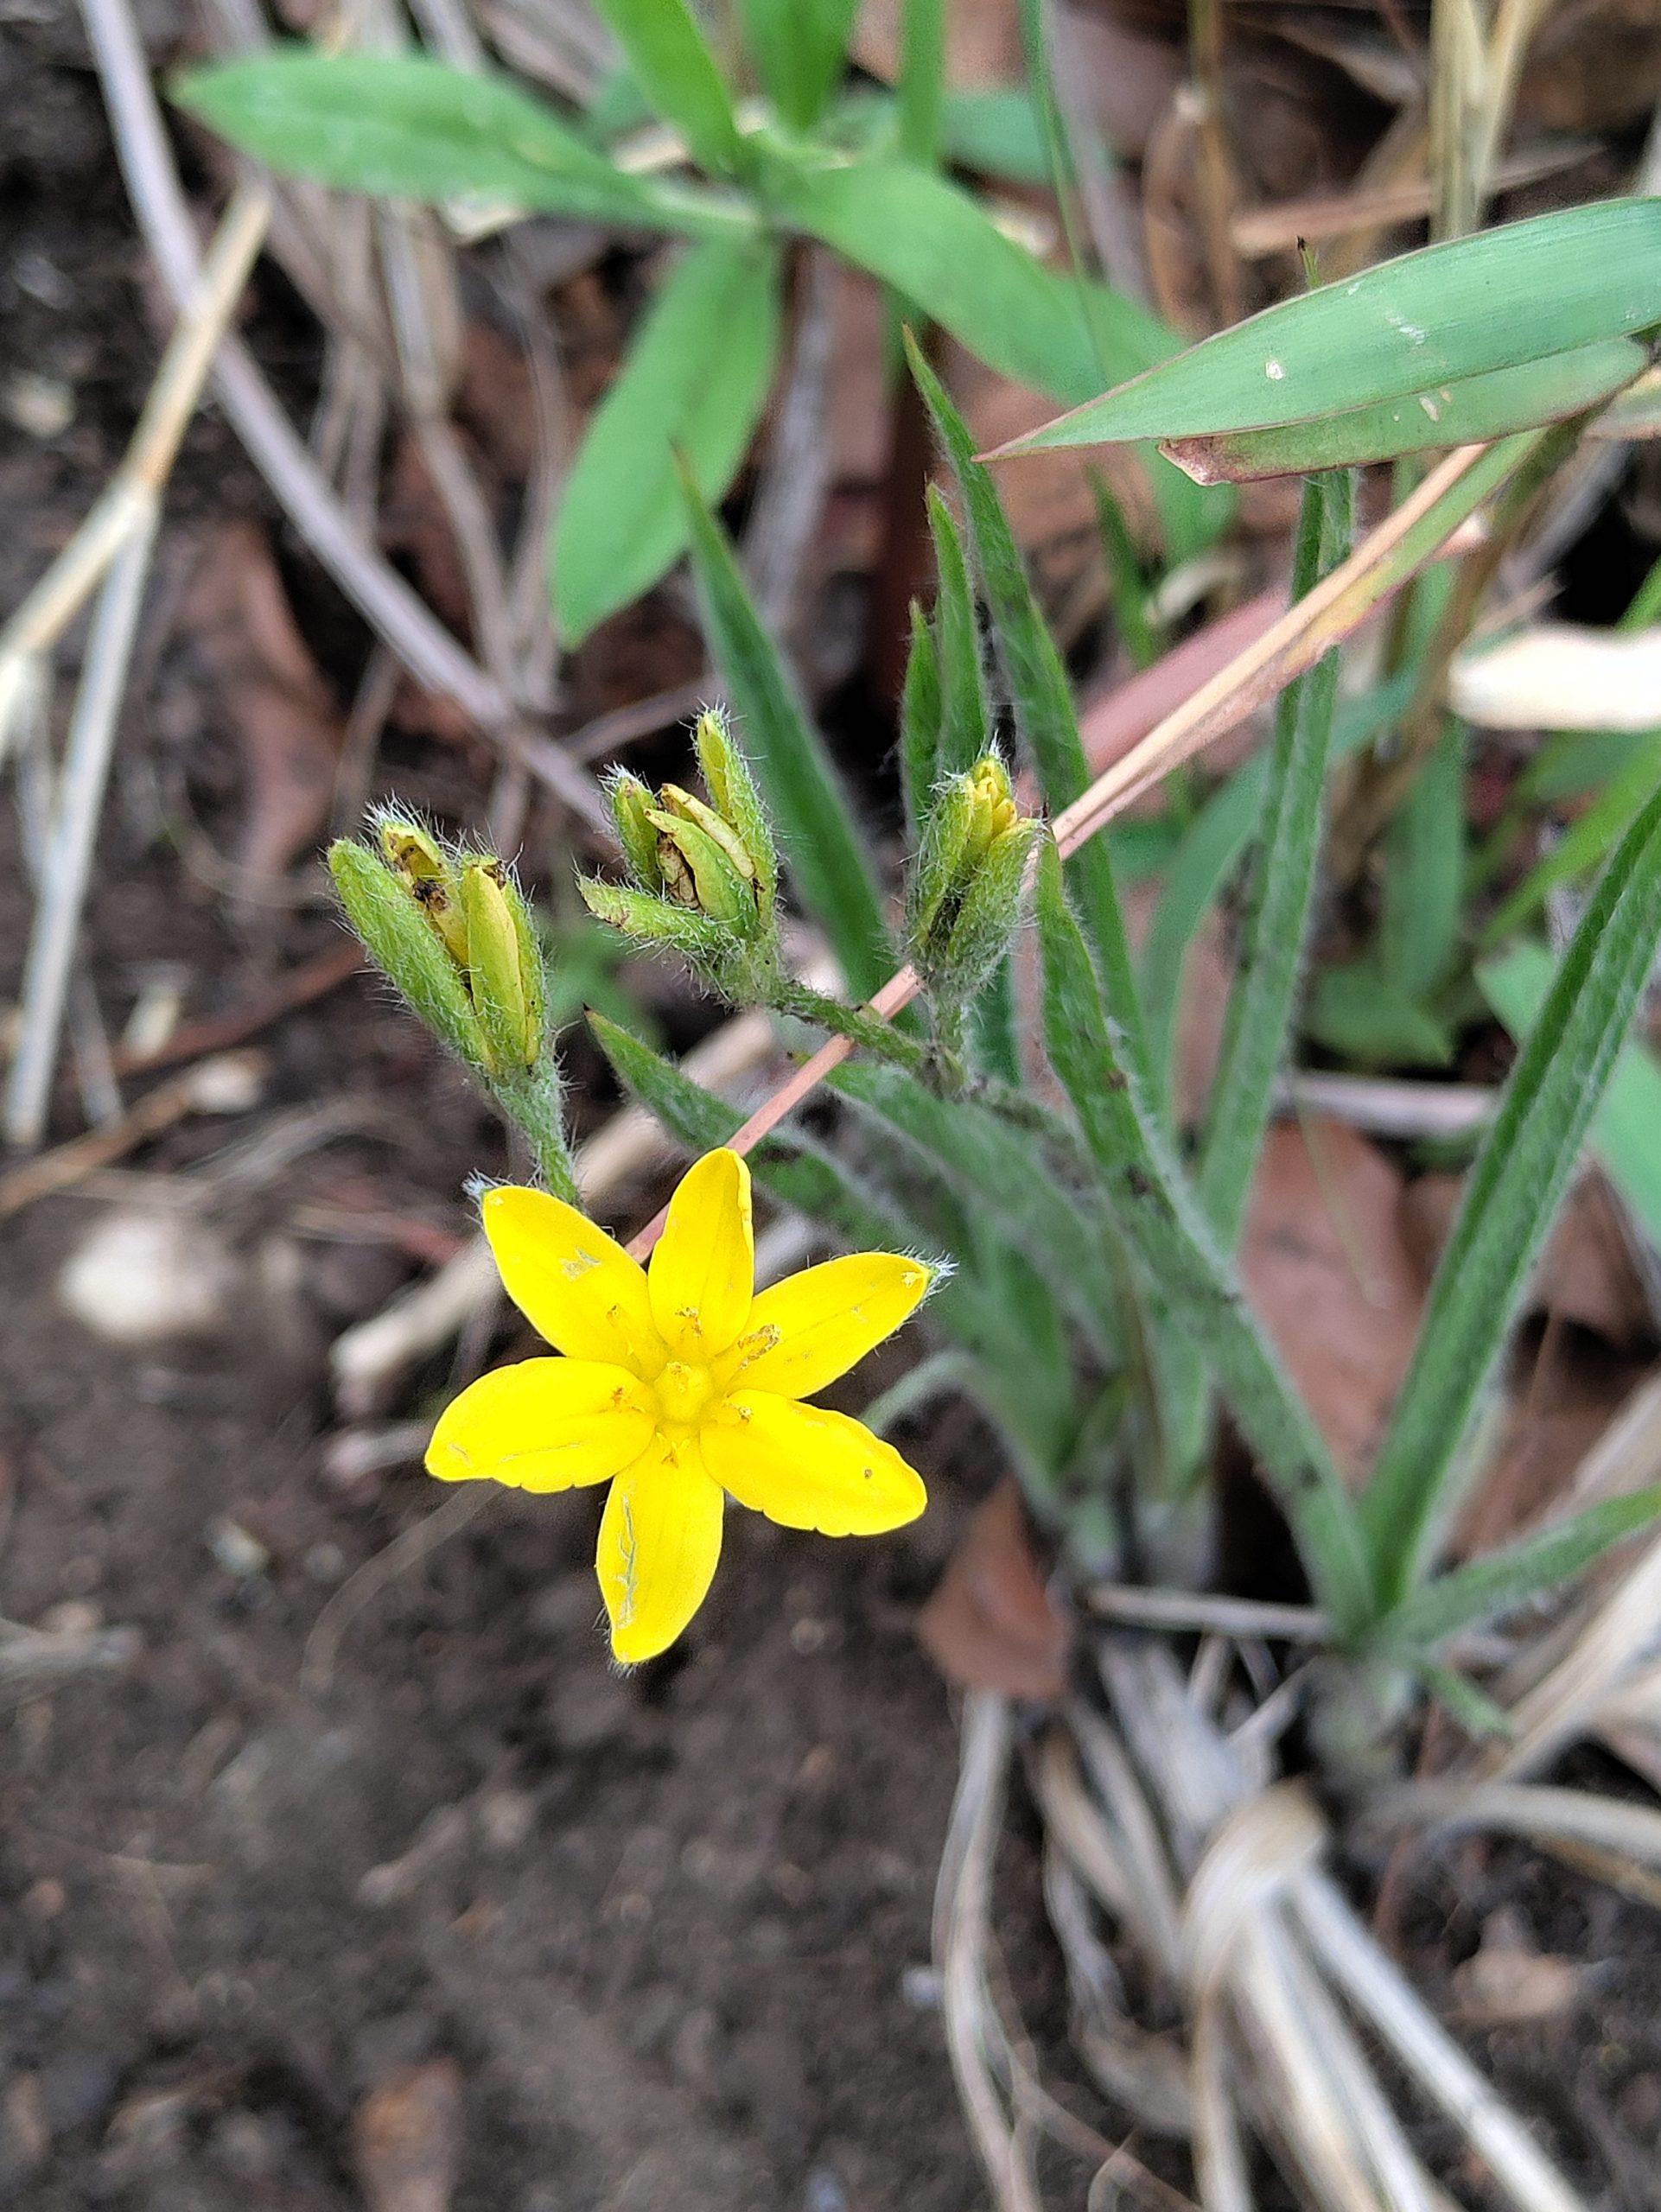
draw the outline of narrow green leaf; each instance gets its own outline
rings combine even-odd
[[[907,360],[958,484],[975,562],[991,618],[992,638],[1016,728],[1051,812],[1058,812],[1082,793],[1091,779],[1066,671],[1034,597],[1022,556],[991,477],[974,458],[972,439],[944,387],[908,334]],[[1149,1065],[1142,1014],[1111,859],[1104,839],[1095,837],[1081,847],[1067,863],[1067,879],[1079,901],[1106,991],[1111,1016],[1125,1037],[1131,1057],[1145,1077]]]
[[[943,114],[944,149],[951,165],[1010,181],[1041,187],[1048,182],[1048,166],[1041,135],[1030,97],[1019,88],[959,91],[946,89]]]
[[[859,1103],[947,1177],[964,1205],[983,1213],[1005,1238],[1043,1271],[1101,1355],[1111,1353],[1116,1335],[1117,1299],[1090,1202],[1081,1192],[1067,1189],[1034,1132],[1016,1128],[983,1105],[941,1097],[900,1070],[857,1060],[846,1063],[829,1078],[829,1087]]]
[[[861,0],[738,0],[746,44],[762,83],[786,123],[799,130],[810,130],[818,120],[842,73]]]
[[[1234,1274],[1113,1040],[1082,935],[1067,903],[1053,844],[1041,855],[1036,918],[1044,970],[1043,1027],[1051,1063],[1071,1098],[1109,1199],[1156,1291],[1211,1367],[1289,1522],[1314,1590],[1343,1637],[1365,1628],[1372,1609],[1366,1561],[1355,1514],[1327,1447],[1255,1321]]]
[[[1463,730],[1452,720],[1425,761],[1390,826],[1384,850],[1384,869],[1378,954],[1383,972],[1402,995],[1422,1001],[1446,974],[1456,946],[1463,887],[1465,834]]]
[[[1393,401],[1610,339],[1627,337],[1661,324],[1661,200],[1628,198],[1542,215],[1408,254],[1272,307],[1002,449],[1006,453],[1143,439],[1172,440],[1284,426]]]
[[[1079,286],[1052,271],[999,231],[969,194],[938,175],[907,164],[872,162],[837,168],[780,162],[771,177],[769,198],[778,213],[878,276],[999,372],[1066,401],[1098,391],[1103,375],[1130,374],[1169,353],[1174,338],[1149,311],[1099,285]]]
[[[1627,339],[1604,340],[1559,354],[1402,395],[1373,405],[1276,427],[1161,440],[1161,452],[1200,485],[1253,480],[1377,463],[1408,454],[1479,442],[1563,420],[1596,406],[1632,380],[1648,363],[1648,350]]]
[[[992,978],[974,1001],[971,1012],[971,1040],[974,1062],[978,1070],[1016,1089],[1021,1083],[1021,1051],[1016,1013],[1013,957],[1007,955],[994,971]]]
[[[1160,1077],[1160,1096],[1169,1096],[1176,1014],[1181,1004],[1186,960],[1209,912],[1223,893],[1245,856],[1261,815],[1266,762],[1257,753],[1213,790],[1164,864],[1165,879],[1138,963],[1140,992],[1147,1019],[1150,1056]],[[1411,699],[1416,673],[1409,668],[1335,711],[1331,756],[1335,763],[1371,741],[1399,718]]]
[[[191,71],[174,83],[174,100],[239,148],[280,169],[344,189],[431,202],[472,194],[592,220],[730,234],[755,228],[752,215],[620,172],[550,111],[502,77],[460,71],[425,56],[328,55],[302,46],[285,46],[258,57]]]
[[[1390,1612],[1378,1626],[1376,1643],[1387,1654],[1426,1652],[1456,1632],[1480,1625],[1571,1580],[1620,1541],[1650,1526],[1661,1513],[1661,1484],[1601,1503],[1431,1580]]]
[[[784,857],[803,906],[824,929],[853,993],[864,999],[876,990],[899,964],[868,856],[869,842],[858,830],[839,780],[785,663],[753,604],[728,539],[696,487],[684,479],[692,558],[708,642],[741,724],[741,739],[773,818]]]
[[[771,385],[780,338],[779,254],[771,245],[710,242],[688,251],[664,283],[612,387],[593,418],[567,482],[552,536],[551,563],[555,610],[563,639],[574,647],[608,616],[633,601],[665,574],[688,545],[688,525],[674,456],[680,452],[706,499],[719,499],[741,466]]]
[[[901,0],[901,62],[898,87],[900,149],[905,159],[924,168],[934,168],[939,160],[944,108],[945,0]]]
[[[743,151],[734,113],[731,93],[687,0],[594,0],[595,7],[616,35],[638,83],[657,112],[681,135],[699,166],[718,173],[731,173],[742,166]]]
[[[1562,837],[1500,905],[1481,931],[1480,944],[1488,947],[1503,942],[1543,906],[1551,893],[1593,871],[1602,861],[1652,791],[1661,770],[1661,733],[1611,733],[1626,739],[1626,758],[1590,807],[1567,827]]]
[[[1661,1064],[1645,1044],[1634,1036],[1623,1046],[1604,1097],[1591,1122],[1589,1142],[1653,1245],[1661,1249]],[[1505,957],[1479,964],[1476,978],[1491,1007],[1514,1039],[1523,1041],[1535,1026],[1551,987],[1555,963],[1543,945],[1526,944],[1514,946]]]
[[[1198,1196],[1225,1250],[1238,1242],[1251,1183],[1269,1123],[1274,1089],[1290,1035],[1318,868],[1340,653],[1336,647],[1281,694],[1267,771],[1258,845],[1237,979],[1230,995],[1222,1048],[1197,1175]],[[1293,599],[1303,597],[1348,555],[1352,529],[1352,487],[1347,474],[1337,473],[1307,484],[1294,563]]]
[[[975,600],[956,523],[936,486],[929,485],[926,499],[929,524],[934,544],[939,581],[935,621],[942,700],[939,766],[942,776],[967,772],[986,753],[991,735]]]
[[[1433,1284],[1416,1354],[1362,1504],[1382,1602],[1397,1605],[1418,1580],[1451,1500],[1457,1471],[1477,1412],[1595,1112],[1603,1099],[1661,935],[1661,791],[1638,817],[1595,887],[1533,1031],[1521,1051],[1470,1177],[1461,1207]]]
[[[1446,1027],[1369,960],[1321,969],[1313,980],[1302,1026],[1307,1035],[1347,1062],[1364,1068],[1448,1065],[1453,1058],[1453,1040]]]
[[[917,601],[911,606],[912,637],[902,692],[901,720],[901,745],[903,793],[913,849],[920,838],[932,795],[941,773],[940,747],[943,707],[939,654],[929,616]]]

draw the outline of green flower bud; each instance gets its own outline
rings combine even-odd
[[[966,1000],[983,987],[1016,928],[1027,864],[1040,824],[1020,816],[1006,767],[996,756],[988,754],[970,771],[947,779],[936,789],[907,889],[912,957],[932,988],[945,995]]]
[[[461,878],[461,909],[466,924],[468,991],[491,1053],[490,1073],[499,1076],[512,1068],[533,1066],[540,1053],[544,1016],[542,963],[523,898],[502,862],[493,856],[468,861]]]
[[[436,839],[418,823],[389,810],[379,815],[375,827],[385,861],[398,873],[457,963],[465,967],[467,957],[466,926],[460,912],[455,868]]]
[[[759,791],[748,762],[734,738],[724,711],[709,708],[700,716],[694,733],[695,749],[713,807],[731,830],[748,864],[741,870],[755,883],[758,911],[763,924],[771,924],[776,900],[777,862],[773,838]]]
[[[649,818],[654,802],[649,786],[626,771],[619,771],[611,779],[607,795],[613,820],[629,869],[641,889],[653,893],[664,888],[658,854],[659,834]]]
[[[696,907],[596,879],[578,878],[578,889],[589,911],[599,919],[646,946],[667,948],[696,967],[719,969],[731,951],[731,931],[699,912]]]
[[[468,991],[463,970],[454,957],[416,887],[416,880],[357,842],[340,840],[329,850],[328,863],[346,917],[373,959],[442,1040],[467,1062],[480,1068],[488,1064],[488,1046]]]

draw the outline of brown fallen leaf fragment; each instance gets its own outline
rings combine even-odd
[[[1401,1174],[1386,1155],[1359,1134],[1339,1122],[1313,1119],[1271,1129],[1260,1161],[1242,1243],[1241,1267],[1248,1292],[1345,1474],[1354,1480],[1369,1468],[1410,1358],[1422,1308],[1422,1281],[1403,1240],[1400,1219]]]
[[[239,745],[248,782],[236,858],[255,876],[276,877],[315,842],[327,824],[344,733],[334,696],[298,631],[265,534],[251,522],[236,521],[220,528],[209,541],[181,605],[177,626]]]
[[[1652,1340],[1654,1327],[1647,1299],[1634,1262],[1617,1201],[1602,1176],[1593,1169],[1581,1176],[1573,1187],[1552,1233],[1528,1292],[1524,1313],[1545,1312],[1592,1331],[1623,1350]],[[1427,1287],[1451,1230],[1463,1190],[1462,1177],[1441,1172],[1418,1177],[1403,1193],[1403,1233]]]
[[[1053,1698],[1064,1693],[1071,1633],[1068,1622],[1050,1598],[1036,1557],[1021,1491],[1013,1478],[1005,1478],[974,1513],[941,1580],[918,1618],[919,1638],[945,1678],[958,1686],[1029,1698]]]
[[[461,2086],[460,2071],[453,2059],[442,2058],[392,2072],[372,2089],[356,2110],[352,2125],[354,2162],[368,2212],[447,2212],[455,2182],[461,2139]]]

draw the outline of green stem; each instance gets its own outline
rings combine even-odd
[[[914,1075],[922,1075],[931,1063],[928,1047],[864,1007],[852,1007],[799,984],[784,982],[769,1000],[773,1009],[825,1028]]]

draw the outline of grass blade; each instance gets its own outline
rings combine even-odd
[[[1003,454],[1146,439],[1166,441],[1277,428],[1415,397],[1443,385],[1646,330],[1661,322],[1661,199],[1625,199],[1560,211],[1408,254],[1270,308],[999,450]]]
[[[699,166],[719,174],[738,170],[745,159],[730,92],[697,20],[684,0],[594,0],[595,7],[617,37],[634,77],[656,111],[679,133]]]
[[[1257,853],[1238,977],[1229,1000],[1224,1040],[1197,1176],[1199,1198],[1226,1249],[1238,1239],[1292,1023],[1317,872],[1340,655],[1335,648],[1282,692],[1268,766]],[[1301,599],[1348,555],[1353,492],[1348,474],[1339,473],[1307,484],[1295,560],[1293,595]]]
[[[1454,1633],[1483,1624],[1578,1574],[1613,1545],[1651,1523],[1661,1512],[1661,1484],[1600,1503],[1434,1580],[1409,1597],[1379,1624],[1376,1641],[1385,1652],[1411,1654],[1426,1650]]]
[[[824,928],[852,992],[864,999],[878,988],[899,963],[862,839],[837,774],[777,647],[754,606],[728,538],[694,484],[683,476],[692,558],[709,644],[742,723],[741,738],[773,815],[782,852],[803,906]]]
[[[756,229],[752,215],[620,171],[550,111],[503,77],[459,71],[424,55],[328,55],[302,46],[285,46],[261,56],[191,71],[174,84],[175,102],[237,146],[276,168],[343,189],[430,202],[474,194],[587,219],[731,234]]]
[[[1239,482],[1382,462],[1410,453],[1478,442],[1559,421],[1599,405],[1633,380],[1648,364],[1647,350],[1630,340],[1615,338],[1511,367],[1407,393],[1374,405],[1274,428],[1161,441],[1161,451],[1200,485]]]
[[[1357,1518],[1323,1440],[1255,1323],[1240,1287],[1114,1044],[1082,935],[1067,904],[1058,860],[1051,845],[1041,856],[1036,912],[1044,970],[1044,1029],[1050,1059],[1072,1100],[1111,1205],[1153,1285],[1209,1364],[1289,1522],[1314,1592],[1343,1637],[1368,1625],[1372,1599]]]
[[[977,611],[962,543],[956,523],[935,485],[929,485],[926,499],[928,520],[935,550],[939,580],[935,627],[941,695],[941,714],[937,773],[945,776],[967,772],[987,753],[990,728]]]
[[[1417,1582],[1450,1501],[1456,1471],[1480,1405],[1595,1112],[1605,1095],[1661,936],[1661,791],[1638,816],[1595,887],[1534,1029],[1522,1050],[1468,1182],[1462,1205],[1432,1287],[1416,1352],[1361,1507],[1382,1604],[1395,1606]]]
[[[1592,1120],[1588,1141],[1651,1243],[1661,1250],[1661,1066],[1652,1051],[1635,1036],[1622,1049],[1603,1098]],[[1522,1042],[1535,1025],[1551,987],[1554,963],[1543,945],[1518,944],[1504,957],[1479,964],[1476,978],[1491,1007],[1514,1039]]]
[[[762,81],[786,121],[797,130],[810,130],[818,121],[841,74],[861,0],[738,0],[747,47]]]
[[[689,524],[678,487],[676,454],[682,454],[706,499],[719,500],[741,465],[772,382],[780,336],[778,248],[758,241],[698,245],[683,257],[659,290],[621,368],[589,428],[562,498],[550,549],[554,602],[562,638],[575,647],[602,620],[659,582],[686,548]]]

